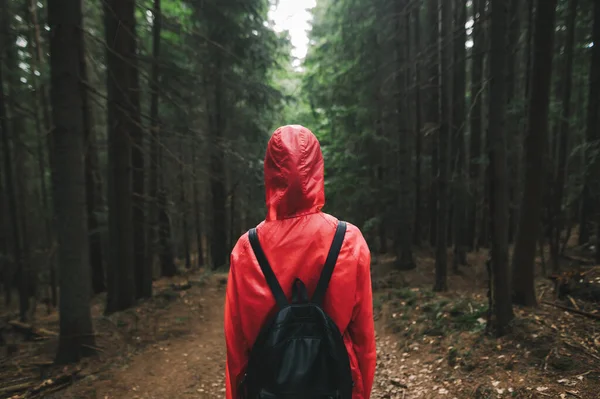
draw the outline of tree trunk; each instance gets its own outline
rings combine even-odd
[[[538,0],[534,45],[534,51],[533,68],[536,72],[532,81],[532,89],[530,99],[527,135],[525,139],[525,148],[526,160],[524,193],[522,199],[518,231],[513,257],[513,301],[517,304],[528,306],[533,306],[537,304],[534,285],[535,271],[535,249],[538,238],[540,223],[542,194],[544,175],[544,157],[548,136],[548,118],[554,44],[554,27],[556,4],[556,0]]]
[[[222,62],[222,55],[216,54],[217,59],[214,80],[214,113],[212,116],[213,121],[212,148],[210,160],[212,204],[213,212],[213,218],[211,243],[211,256],[213,270],[228,264],[227,237],[226,187],[225,178],[225,166],[223,142],[224,133],[223,128],[224,114],[222,97],[223,95],[223,80],[221,68]]]
[[[516,64],[520,29],[519,22],[519,0],[510,0],[508,19],[509,26],[508,31],[507,76],[506,83],[507,105],[510,112],[507,113],[507,128],[510,145],[507,149],[509,172],[509,243],[513,242],[516,235],[516,229],[519,212],[519,193],[520,155],[522,139],[519,130],[519,116],[515,111],[517,73]]]
[[[385,217],[382,217],[378,225],[379,251],[380,254],[388,254],[388,231],[386,222]],[[384,184],[384,180],[383,176],[384,176],[383,168],[379,166],[378,171],[378,182],[382,185]]]
[[[562,111],[558,149],[558,158],[555,179],[552,218],[554,222],[551,243],[552,259],[554,272],[558,272],[559,268],[560,238],[565,222],[565,218],[562,209],[567,170],[567,157],[569,142],[571,107],[572,79],[576,20],[578,0],[569,0],[569,11],[567,23],[567,34],[565,50],[565,62],[562,79],[563,80],[562,107]]]
[[[32,1],[26,5],[26,13],[30,27],[28,39],[31,44],[31,74],[30,76],[34,89],[33,103],[35,104],[34,116],[37,135],[37,159],[43,208],[44,230],[44,249],[47,260],[47,268],[51,275],[54,273],[54,263],[51,251],[54,239],[52,229],[50,202],[48,191],[46,175],[46,151],[50,149],[46,137],[48,132],[51,128],[50,123],[49,111],[47,105],[45,84],[36,76],[36,72],[41,70],[41,58],[43,53],[39,37],[37,18],[37,2]],[[40,110],[43,117],[43,125],[40,120]],[[54,297],[52,301],[53,306],[57,306]]]
[[[493,323],[498,335],[504,334],[506,328],[513,317],[513,313],[510,298],[510,273],[508,259],[508,181],[506,146],[506,139],[504,133],[506,107],[505,92],[505,80],[507,21],[507,0],[491,0],[491,23],[490,36],[491,40],[490,59],[489,125],[487,142],[490,161],[490,206],[491,240],[491,270],[490,283],[492,303],[491,310],[494,316]]]
[[[233,248],[236,242],[234,241],[237,239],[235,231],[235,224],[237,208],[236,205],[236,199],[237,183],[233,187],[232,185],[229,195],[229,231],[228,238],[229,236],[228,245],[231,248]]]
[[[144,142],[144,129],[141,122],[139,72],[137,65],[137,42],[135,8],[135,1],[132,1],[133,10],[128,10],[127,21],[127,32],[122,39],[127,41],[129,52],[127,60],[131,83],[128,91],[130,123],[129,133],[131,141],[132,189],[133,247],[136,298],[151,297],[152,289],[152,281],[151,268],[146,266],[146,241],[145,197]]]
[[[427,129],[430,134],[432,142],[431,167],[431,184],[429,200],[430,234],[430,245],[436,246],[438,228],[437,224],[438,202],[437,184],[439,167],[438,166],[438,146],[437,142],[439,133],[440,122],[439,117],[439,106],[440,102],[439,93],[440,86],[439,67],[439,4],[438,0],[428,0],[427,7],[427,16],[429,29],[427,41],[430,51],[427,52],[433,54],[428,73],[428,99],[427,116],[428,118]]]
[[[10,225],[9,221],[5,219],[6,213],[6,192],[2,175],[0,175],[0,253],[6,254],[0,260],[0,285],[3,291],[0,291],[0,294],[4,294],[6,307],[10,306],[11,282],[11,275],[10,271],[11,267],[9,260],[8,239],[9,233],[7,230]],[[5,135],[0,120],[0,147],[3,147],[2,138]],[[3,151],[0,150],[0,165],[4,166],[3,159]],[[0,78],[2,74],[1,70],[2,66],[0,64]],[[0,52],[2,49],[2,44],[0,41]],[[4,101],[1,97],[0,101]],[[0,85],[2,85],[1,80]]]
[[[171,238],[171,224],[169,216],[167,212],[167,199],[166,190],[162,187],[164,183],[161,183],[161,188],[159,189],[157,201],[158,203],[159,217],[159,234],[160,252],[161,276],[168,277],[176,276],[177,270],[174,260],[173,248]]]
[[[53,186],[56,230],[59,247],[58,256],[60,268],[60,334],[56,362],[60,364],[75,362],[82,357],[94,354],[95,341],[90,310],[91,285],[88,252],[84,163],[84,121],[81,97],[83,91],[79,76],[81,72],[80,63],[84,47],[83,37],[81,0],[48,0],[49,25],[52,33],[50,41],[51,97],[54,124],[53,139],[54,161]]]
[[[93,110],[89,100],[89,94],[87,89],[88,81],[87,61],[83,52],[80,53],[80,74],[82,82],[82,91],[81,95],[83,118],[84,150],[85,158],[85,173],[87,216],[87,220],[89,232],[88,236],[89,246],[89,262],[91,266],[91,282],[94,295],[106,291],[104,271],[104,257],[102,245],[102,236],[100,230],[100,224],[98,218],[98,214],[102,208],[102,192],[101,181],[98,163],[98,156],[96,146],[96,136],[93,127]]]
[[[529,2],[528,15],[528,27],[526,41],[526,50],[525,50],[527,58],[526,57],[525,86],[525,94],[524,96],[526,100],[529,98],[529,94],[531,90],[532,63],[533,55],[532,46],[533,48],[534,24],[535,13],[534,10],[534,0],[526,0]],[[526,108],[525,115],[528,113]]]
[[[454,230],[454,248],[453,267],[454,271],[458,271],[458,265],[467,265],[466,254],[469,244],[467,233],[467,196],[468,180],[466,168],[466,150],[464,134],[466,123],[466,51],[465,47],[466,37],[466,2],[459,0],[454,2],[456,27],[454,31],[453,97],[452,116],[452,125],[453,145],[455,157],[453,161],[454,165],[454,218],[453,222]]]
[[[197,268],[204,266],[204,254],[202,240],[201,206],[199,196],[200,187],[198,176],[193,176],[193,185],[192,183],[193,190],[194,212],[194,218],[196,238],[197,260]],[[198,153],[198,140],[195,139],[193,145],[194,153],[192,154],[193,170],[196,171],[200,169],[197,163]]]
[[[403,16],[407,9],[407,1],[396,1],[396,28],[395,37],[396,63],[395,90],[394,97],[398,122],[397,144],[398,148],[397,160],[398,164],[398,182],[399,186],[398,199],[398,209],[397,213],[398,221],[394,248],[396,253],[396,259],[395,266],[401,270],[408,270],[416,267],[412,252],[412,246],[411,189],[411,146],[408,138],[410,129],[408,123],[409,114],[407,96],[407,74],[405,70],[407,61],[406,56],[406,47],[409,43],[406,33],[406,20]]]
[[[420,68],[422,63],[422,58],[420,34],[421,27],[420,20],[420,13],[421,9],[420,4],[413,9],[414,19],[414,43],[412,44],[416,53],[415,60],[415,91],[414,95],[415,107],[415,134],[416,138],[415,145],[416,149],[415,160],[415,212],[414,235],[413,241],[415,245],[420,246],[422,239],[422,192],[421,169],[422,138],[421,89],[422,81]]]
[[[38,4],[37,0],[30,0],[29,4],[30,22],[32,26],[36,52],[32,55],[38,65],[44,65],[45,61],[44,50],[41,43],[41,34],[40,25],[38,21],[38,16],[37,12]],[[48,105],[46,88],[43,82],[41,82],[38,90],[38,94],[43,114],[44,126],[48,129],[50,129],[52,124],[50,112]],[[48,140],[48,145],[50,145],[50,140]]]
[[[600,44],[600,10],[600,0],[594,0],[594,21],[592,39],[594,45],[591,50],[592,54],[591,68],[589,78],[589,96],[588,100],[586,137],[588,145],[587,156],[587,165],[585,177],[583,197],[585,214],[590,215],[590,219],[596,222],[596,262],[600,264],[600,155],[598,155],[600,150]],[[580,227],[587,229],[583,226],[591,226],[585,223]]]
[[[10,307],[11,302],[12,284],[12,266],[9,260],[10,253],[9,246],[9,234],[10,220],[6,219],[7,200],[6,195],[7,191],[5,187],[3,176],[0,176],[0,252],[6,255],[0,259],[0,275],[4,298],[4,304],[6,308]],[[0,120],[0,137],[4,138],[4,131]],[[3,102],[3,90],[0,89],[0,102]],[[0,158],[3,158],[3,151],[0,151]],[[0,139],[0,146],[3,146],[2,139]],[[0,67],[0,77],[2,76],[1,65]],[[3,159],[0,163],[4,168]],[[3,105],[0,104],[0,112]],[[0,52],[2,46],[0,42]],[[1,79],[0,81],[0,87],[2,84]]]
[[[160,179],[159,174],[162,173],[162,160],[160,148],[160,119],[158,113],[158,109],[160,98],[160,36],[162,28],[162,22],[161,5],[160,0],[154,0],[154,6],[152,10],[152,74],[150,78],[150,90],[151,94],[150,103],[150,119],[152,123],[150,142],[150,172],[149,197],[150,201],[149,214],[150,227],[148,228],[147,251],[147,264],[149,276],[152,277],[154,261],[158,251],[159,259],[163,259],[162,252],[163,248],[158,239],[160,226],[159,221],[159,215],[161,211],[158,206],[159,187]],[[161,265],[161,270],[169,269],[169,265]],[[152,289],[152,283],[148,288]],[[152,291],[148,293],[152,296]]]
[[[470,154],[469,167],[471,191],[469,218],[468,242],[472,249],[477,247],[476,238],[478,234],[478,222],[479,218],[481,197],[483,193],[481,186],[482,182],[481,175],[482,141],[482,107],[483,79],[483,66],[485,46],[485,41],[483,23],[485,8],[485,0],[474,0],[473,6],[474,12],[473,41],[472,53],[471,82],[471,98],[470,127]]]
[[[104,4],[106,42],[108,110],[108,162],[109,176],[108,193],[110,268],[107,280],[108,290],[106,313],[110,313],[126,309],[134,305],[136,295],[133,246],[132,183],[132,143],[129,134],[136,129],[134,115],[137,110],[131,105],[130,90],[133,86],[130,60],[135,56],[131,47],[131,40],[128,36],[134,27],[134,0],[106,0]]]
[[[6,106],[6,99],[4,91],[4,65],[0,61],[0,127],[2,135],[2,142],[4,169],[3,167],[6,193],[8,198],[8,210],[10,221],[13,249],[13,256],[14,268],[7,266],[7,274],[7,281],[9,281],[9,285],[5,294],[8,305],[11,301],[10,283],[14,281],[15,272],[22,269],[22,252],[20,240],[20,228],[17,213],[17,206],[16,191],[13,170],[12,151],[10,142],[8,120]],[[8,28],[8,12],[6,7],[5,0],[1,0],[0,4],[1,20],[0,27],[4,27]],[[0,34],[0,54],[4,55],[9,44],[8,38],[3,30]]]
[[[183,149],[184,149],[183,140],[183,136],[180,139],[180,147],[179,174],[180,203],[180,210],[182,214],[182,232],[183,248],[185,261],[185,265],[188,270],[191,266],[188,221],[187,219],[188,215],[188,209],[186,200],[185,195],[185,182]]]
[[[591,59],[589,79],[589,91],[586,126],[586,142],[587,146],[585,160],[585,165],[584,184],[582,192],[582,203],[580,229],[579,244],[585,244],[590,241],[592,225],[596,219],[595,214],[600,214],[600,207],[597,200],[598,195],[597,191],[600,186],[598,179],[598,171],[600,156],[593,154],[598,151],[600,137],[598,132],[598,128],[600,101],[600,46],[594,45],[591,49]],[[594,0],[594,22],[592,36],[592,41],[595,44],[600,42],[600,0]]]
[[[168,211],[168,198],[162,169],[164,162],[161,141],[160,128],[158,110],[160,90],[159,92],[160,72],[157,61],[153,74],[156,73],[154,96],[155,94],[153,109],[153,123],[155,123],[156,141],[154,145],[157,147],[155,151],[156,159],[156,183],[158,189],[156,195],[158,238],[160,275],[164,277],[174,277],[177,273],[177,267],[174,260],[174,255],[172,237],[171,222]],[[155,54],[159,54],[159,47],[161,22],[158,22],[154,28],[154,45]],[[160,0],[155,0],[155,15],[160,16]],[[160,60],[156,56],[155,61]],[[158,21],[162,21],[160,17]]]
[[[442,76],[440,88],[440,117],[441,123],[438,138],[439,170],[438,179],[438,189],[437,238],[436,247],[435,280],[434,291],[447,291],[447,256],[449,192],[448,187],[448,175],[450,150],[452,95],[451,87],[452,77],[451,65],[452,61],[452,4],[448,1],[441,1],[441,27],[440,31],[441,53],[441,64]]]
[[[26,320],[29,306],[29,288],[30,274],[28,258],[29,254],[27,242],[28,238],[24,230],[26,229],[25,212],[26,205],[24,196],[25,184],[23,150],[18,147],[22,145],[20,136],[24,131],[22,116],[14,113],[14,102],[16,98],[15,88],[19,83],[19,79],[11,81],[9,74],[8,85],[10,103],[3,94],[1,119],[3,124],[3,134],[5,174],[9,200],[9,209],[12,227],[14,251],[14,260],[16,267],[16,279],[18,283],[19,299],[19,310],[21,322]],[[4,58],[6,68],[12,68],[12,75],[17,78],[18,76],[14,71],[19,70],[15,44],[16,40],[10,29],[10,16],[6,0],[1,0],[0,5],[0,29],[1,51],[0,55]],[[12,115],[8,115],[7,106],[12,108]],[[12,119],[11,127],[6,122]],[[0,81],[4,84],[4,78]]]

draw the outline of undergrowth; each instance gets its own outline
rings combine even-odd
[[[419,336],[436,336],[441,337],[450,335],[455,332],[482,332],[485,328],[485,320],[488,309],[488,305],[471,298],[465,298],[455,299],[437,295],[431,291],[413,288],[401,288],[388,290],[376,296],[374,300],[374,309],[380,312],[385,303],[388,307],[388,319],[386,323],[394,333],[402,334],[405,338]]]

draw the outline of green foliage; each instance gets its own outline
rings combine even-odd
[[[446,336],[458,331],[477,333],[483,331],[485,327],[485,323],[488,307],[486,303],[480,303],[471,299],[454,299],[436,296],[433,292],[417,289],[402,288],[388,290],[386,295],[381,295],[377,302],[378,308],[383,308],[383,303],[388,302],[391,318],[386,321],[395,331],[409,337],[426,335],[433,336]]]
[[[235,206],[238,213],[246,215],[248,224],[260,221],[264,214],[264,195],[262,189],[262,160],[266,143],[275,122],[282,119],[284,93],[278,81],[289,64],[289,38],[275,33],[267,23],[268,0],[230,1],[162,0],[163,27],[160,62],[161,68],[160,88],[161,92],[160,118],[164,126],[164,142],[174,150],[166,153],[168,164],[172,165],[167,181],[174,181],[181,161],[189,167],[192,161],[187,154],[179,154],[180,141],[184,148],[195,148],[197,165],[192,176],[206,191],[210,189],[209,155],[215,151],[215,147],[224,154],[227,180],[226,192],[242,193],[241,198]],[[152,57],[152,38],[150,33],[153,21],[151,11],[146,12],[141,22],[147,33],[141,36],[147,57]],[[145,75],[150,76],[151,63],[144,63]],[[148,0],[144,3],[146,10],[152,10],[152,1]],[[149,94],[145,100],[149,108]],[[208,216],[213,213],[206,207]]]
[[[385,77],[381,62],[382,58],[382,42],[378,39],[386,25],[376,19],[378,2],[364,2],[353,0],[337,1],[320,1],[314,11],[313,29],[310,38],[312,44],[304,66],[306,71],[302,84],[313,121],[313,129],[321,142],[326,162],[326,191],[328,202],[326,209],[334,209],[340,217],[348,218],[361,227],[374,222],[373,218],[386,212],[383,206],[392,195],[389,187],[381,182],[377,174],[377,168],[384,166],[382,156],[389,144],[381,132],[375,128],[382,118],[380,85]],[[302,109],[302,117],[308,117],[308,109]]]

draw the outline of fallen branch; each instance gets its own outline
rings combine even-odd
[[[40,338],[44,338],[55,337],[59,335],[52,331],[41,328],[37,328],[31,325],[17,321],[9,321],[8,324],[16,331],[24,335],[28,340]]]
[[[590,273],[595,271],[600,270],[600,266],[597,266],[593,267],[589,269],[582,273],[584,275],[586,275]]]
[[[595,263],[593,260],[585,258],[570,255],[564,254],[561,256],[565,259],[578,263],[578,264],[583,266],[590,265],[594,265]]]
[[[546,287],[543,287],[541,290],[540,295],[538,297],[538,302],[541,302],[546,290]]]
[[[30,382],[26,382],[28,383],[22,383],[0,389],[0,397],[5,397],[5,396],[9,397],[16,393],[25,391],[30,388],[33,384]]]
[[[596,314],[583,311],[573,308],[553,303],[546,301],[542,301],[542,303],[551,306],[568,311],[574,313],[590,318],[597,320],[600,320],[600,314]]]
[[[580,399],[582,399],[582,397],[576,393],[572,391],[565,391],[565,393],[566,393]]]
[[[590,370],[586,372],[578,375],[575,377],[582,377],[594,372],[597,372],[593,370]],[[599,373],[600,373],[600,371],[596,371]]]
[[[563,341],[565,345],[570,347],[573,349],[580,351],[589,356],[592,357],[598,361],[600,361],[600,357],[591,352],[586,348],[585,347],[580,345],[579,346],[568,342],[569,341]]]
[[[72,382],[68,382],[63,384],[55,386],[55,387],[47,389],[46,391],[42,392],[39,394],[33,394],[33,396],[27,396],[28,399],[43,398],[49,395],[62,390],[66,388],[72,384]]]
[[[569,295],[567,295],[568,298],[574,307],[575,309],[580,310],[580,309],[575,300]]]
[[[68,374],[63,374],[54,378],[48,379],[43,382],[29,391],[26,397],[37,395],[41,393],[55,388],[59,386],[65,387],[72,384],[77,378],[79,371]]]
[[[63,374],[56,377],[47,379],[40,384],[35,385],[35,382],[31,382],[20,383],[15,385],[0,389],[0,397],[9,397],[18,393],[24,393],[23,398],[43,397],[50,392],[55,392],[65,388],[77,380],[79,375],[79,371],[67,374]]]

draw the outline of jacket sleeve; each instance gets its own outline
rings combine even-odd
[[[363,382],[364,390],[364,399],[370,398],[374,377],[376,365],[376,351],[372,293],[370,266],[370,253],[367,245],[361,234],[359,241],[357,282],[356,303],[353,312],[353,316],[348,328],[352,340]]]
[[[239,309],[240,309],[238,290],[237,260],[241,245],[239,241],[231,254],[230,263],[230,267],[226,291],[224,322],[226,346],[226,399],[238,399],[238,394],[237,389],[242,374],[246,366],[248,353],[246,343],[242,329]]]

